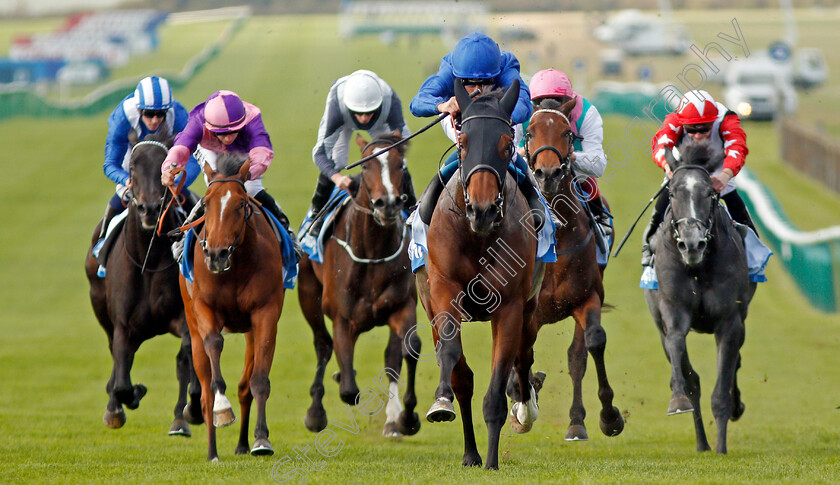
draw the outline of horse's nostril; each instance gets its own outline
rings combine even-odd
[[[545,173],[543,169],[536,169],[534,172],[534,174],[536,178],[541,180],[545,177]]]
[[[475,208],[473,204],[468,204],[465,209],[467,215],[471,217],[475,215]]]
[[[380,199],[376,199],[373,203],[373,207],[380,210],[386,206],[385,202],[381,197]]]
[[[700,241],[698,244],[698,250],[703,251],[705,250],[706,246],[706,242],[704,241]]]
[[[685,242],[680,241],[679,243],[678,241],[678,249],[681,251],[685,251],[687,247],[685,243]]]
[[[558,178],[562,176],[562,169],[560,168],[554,168],[551,173],[551,178]]]
[[[230,253],[230,251],[226,248],[219,251],[219,258],[223,260],[227,259]]]

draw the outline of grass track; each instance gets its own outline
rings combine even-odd
[[[277,455],[268,459],[233,456],[237,430],[218,431],[221,464],[207,464],[205,428],[196,425],[192,439],[166,437],[177,390],[173,372],[177,341],[166,336],[146,343],[137,355],[132,378],[149,386],[149,393],[121,431],[107,430],[101,423],[110,364],[106,338],[91,313],[82,266],[87,241],[113,186],[99,172],[106,127],[104,115],[66,120],[16,119],[1,122],[0,248],[0,483],[150,482],[159,483],[233,482],[272,483],[272,467],[286,455],[292,460],[276,469],[281,475],[304,463],[295,457],[294,447],[314,446],[315,437],[302,426],[314,364],[310,332],[299,312],[296,292],[288,292],[274,364],[267,419]],[[424,423],[419,435],[391,443],[380,436],[384,415],[367,418],[352,410],[361,430],[356,435],[336,429],[345,446],[335,457],[323,458],[310,449],[309,457],[323,459],[321,471],[307,471],[311,483],[411,483],[448,479],[461,483],[495,483],[517,479],[537,483],[781,483],[836,483],[839,477],[840,407],[840,318],[812,310],[774,259],[768,271],[771,282],[761,286],[752,305],[739,380],[747,410],[743,418],[729,427],[729,456],[696,453],[690,417],[666,417],[669,369],[638,285],[639,230],[607,271],[606,298],[617,308],[602,318],[608,335],[607,368],[619,408],[628,414],[627,428],[619,438],[605,438],[598,430],[594,370],[591,365],[584,384],[590,442],[564,443],[570,397],[565,351],[571,339],[570,322],[544,328],[536,346],[536,367],[550,374],[542,395],[540,420],[529,435],[503,430],[499,473],[461,469],[461,422],[439,425]],[[405,105],[447,49],[436,39],[402,40],[389,48],[374,40],[340,41],[334,17],[253,18],[220,56],[203,70],[177,98],[190,107],[218,88],[232,89],[262,108],[277,155],[265,183],[297,224],[302,219],[317,173],[309,154],[331,80],[358,68],[372,68],[397,89]],[[751,168],[777,192],[795,223],[814,213],[836,223],[840,200],[787,170],[778,160],[775,137],[768,125],[748,125]],[[616,213],[618,234],[622,234],[658,184],[658,171],[642,152],[634,152],[632,161],[602,186]],[[464,327],[464,348],[477,377],[473,409],[480,453],[486,455],[486,434],[480,408],[489,377],[489,325],[477,322]],[[703,409],[710,441],[715,437],[708,401],[715,378],[713,337],[691,334],[688,346],[703,385]],[[420,136],[407,155],[419,191],[432,174],[445,141],[439,129]],[[387,333],[379,329],[359,339],[356,363],[360,388],[370,387],[381,367]],[[192,34],[200,25],[164,32],[161,64],[178,66],[177,60],[201,49]],[[231,390],[241,371],[244,342],[240,335],[228,335],[222,367]],[[424,413],[431,403],[438,373],[433,362],[423,362],[418,371],[418,411]],[[326,408],[330,419],[348,420],[333,383],[327,382]],[[620,137],[628,119],[608,117],[605,138]],[[427,350],[431,347],[429,330],[419,332]],[[140,59],[139,73],[156,64]],[[416,130],[426,121],[410,118],[409,125]],[[244,50],[254,53],[255,61],[245,60]],[[338,368],[333,358],[326,375]],[[204,31],[200,41],[216,37]]]

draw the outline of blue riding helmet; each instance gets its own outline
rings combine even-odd
[[[454,77],[464,79],[493,79],[501,73],[501,53],[499,47],[490,37],[480,33],[472,33],[461,39],[455,47],[451,56]]]
[[[135,98],[138,104],[137,107],[140,110],[167,110],[173,105],[173,98],[172,91],[167,80],[156,76],[143,78],[138,84],[135,91]]]

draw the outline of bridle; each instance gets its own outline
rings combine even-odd
[[[529,142],[531,137],[526,131],[525,136],[525,159],[532,168],[536,162],[537,155],[547,150],[555,153],[561,162],[560,167],[564,174],[570,173],[571,169],[571,158],[574,151],[574,142],[577,140],[583,141],[583,137],[575,133],[570,128],[566,136],[569,136],[569,150],[564,156],[559,149],[552,145],[544,145],[539,147],[531,154],[529,151]],[[560,116],[571,128],[571,123],[568,117],[560,111],[553,109],[543,108],[535,111],[532,115],[531,120],[540,113],[554,114]]]
[[[350,197],[353,208],[358,211],[371,216],[378,225],[385,226],[384,222],[376,215],[375,211],[363,206],[356,202],[354,197]],[[368,142],[363,148],[361,153],[366,153],[368,149],[375,145],[384,144],[391,144],[392,140],[385,138],[376,138]],[[369,201],[369,207],[373,207],[374,203],[371,193],[366,184],[364,175],[362,174],[360,178],[361,187],[364,191]],[[399,199],[404,203],[408,197],[406,194],[400,194]],[[405,159],[403,158],[400,168],[401,170],[405,171],[406,169]],[[366,164],[362,164],[362,169],[366,170]]]
[[[232,254],[237,247],[239,247],[244,239],[245,230],[248,224],[248,221],[253,214],[253,207],[250,201],[250,198],[248,198],[241,228],[237,237],[234,242],[227,248],[228,254]],[[229,182],[235,182],[241,185],[244,191],[245,190],[245,186],[244,182],[237,178],[223,178],[213,180],[208,183],[208,187],[214,183]],[[203,250],[206,250],[206,222],[205,223],[202,231],[205,235],[203,239],[200,234],[195,235],[198,241]],[[201,203],[204,204],[203,200]]]
[[[678,243],[682,241],[678,227],[681,224],[695,224],[703,230],[703,240],[706,244],[711,240],[715,214],[715,208],[719,201],[720,194],[713,190],[714,194],[711,198],[711,209],[707,220],[703,221],[694,217],[685,217],[675,220],[671,219],[671,226],[673,237]],[[686,169],[691,169],[700,170],[710,177],[709,171],[705,167],[698,165],[689,165],[678,166],[672,173],[672,179],[675,174],[681,170]],[[673,200],[673,191],[669,191],[669,198]]]
[[[507,159],[500,175],[493,166],[486,164],[479,164],[472,168],[465,178],[463,172],[463,161],[461,155],[460,136],[458,139],[456,150],[458,162],[458,169],[460,173],[460,182],[464,199],[465,206],[470,203],[470,199],[467,189],[469,178],[475,173],[479,171],[489,171],[497,177],[498,194],[494,201],[495,204],[498,208],[498,212],[494,226],[498,227],[504,217],[504,177],[506,177],[507,165],[511,162]],[[503,122],[512,132],[513,126],[510,120],[494,114],[480,114],[478,115],[472,115],[462,119],[456,127],[457,131],[461,133],[463,125],[470,121],[477,119],[493,119]],[[513,136],[511,136],[510,149],[513,154]]]

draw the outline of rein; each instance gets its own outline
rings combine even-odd
[[[449,115],[448,111],[440,114],[434,120],[416,132],[370,155],[341,169],[342,170],[346,170],[354,168],[382,154],[387,152],[391,149],[400,145],[420,134],[426,131],[433,126],[441,121]]]

